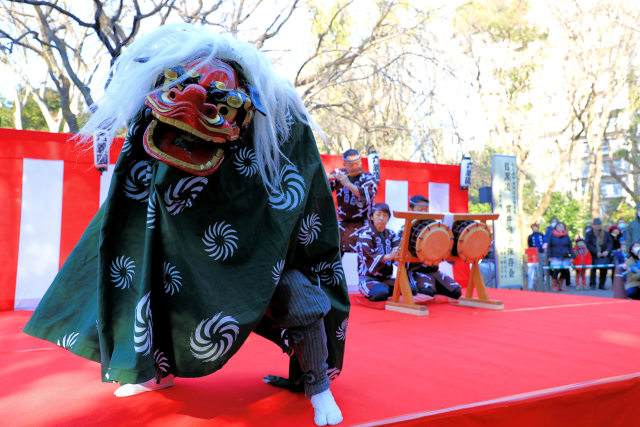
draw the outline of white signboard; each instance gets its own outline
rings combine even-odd
[[[519,288],[523,287],[521,252],[518,222],[518,196],[516,156],[492,155],[492,190],[493,212],[500,214],[499,220],[494,221],[494,240],[496,259],[496,270],[498,282],[498,287]]]

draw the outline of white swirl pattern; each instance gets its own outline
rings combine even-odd
[[[136,306],[136,309],[134,325],[134,348],[136,352],[141,353],[146,356],[150,354],[153,342],[152,331],[152,314],[150,304],[150,292],[143,296]]]
[[[255,152],[251,149],[247,147],[242,147],[236,154],[233,163],[237,171],[242,175],[246,177],[252,177],[258,172],[257,159]]]
[[[276,286],[279,282],[284,268],[285,263],[285,260],[281,260],[275,264],[272,270],[272,277]]]
[[[154,363],[157,369],[163,372],[167,373],[169,369],[169,365],[168,360],[162,351],[158,350],[155,350],[154,355]]]
[[[193,176],[194,177],[183,178],[179,180],[175,187],[169,186],[164,195],[164,201],[168,212],[172,215],[178,214],[188,208],[192,207],[194,201],[199,193],[203,191],[208,182],[207,177]]]
[[[79,333],[78,332],[74,332],[63,336],[62,339],[58,339],[57,341],[57,345],[66,349],[70,349],[76,342],[79,335]]]
[[[321,230],[321,224],[320,219],[318,214],[312,213],[303,219],[302,221],[298,238],[302,245],[307,246],[317,239]]]
[[[303,178],[298,172],[297,168],[293,165],[287,165],[280,171],[280,189],[277,190],[269,196],[269,205],[274,209],[290,211],[297,207],[303,200],[305,189],[305,183]]]
[[[233,345],[239,333],[239,327],[237,322],[232,316],[226,316],[222,317],[222,313],[219,313],[210,319],[205,319],[200,322],[196,329],[191,335],[190,341],[191,347],[191,352],[195,358],[202,360],[204,362],[209,362],[217,360],[229,351]]]
[[[125,289],[130,287],[135,271],[135,263],[130,257],[120,256],[113,260],[110,267],[110,277],[112,282],[116,288]]]
[[[321,283],[330,286],[338,286],[344,277],[344,273],[341,261],[337,261],[333,263],[322,262],[315,266],[313,269],[319,276]]]
[[[149,198],[147,212],[147,228],[151,229],[155,229],[156,212],[157,200],[157,193],[154,191]]]
[[[146,201],[148,197],[151,177],[151,167],[149,162],[143,161],[138,161],[133,164],[129,170],[125,179],[124,188],[124,192],[126,196],[132,199],[140,201]]]
[[[344,341],[346,340],[346,336],[348,324],[348,316],[342,323],[338,329],[337,328],[336,336],[338,340]]]
[[[204,250],[210,254],[208,255],[218,261],[225,260],[233,255],[238,246],[238,240],[237,233],[230,225],[223,221],[209,226],[202,240],[206,247]]]
[[[182,285],[182,277],[179,271],[173,266],[168,262],[165,261],[163,264],[163,281],[164,289],[166,293],[172,295],[175,293],[179,292]]]

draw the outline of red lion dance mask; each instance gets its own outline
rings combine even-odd
[[[256,109],[264,115],[257,91],[244,80],[232,66],[217,59],[212,59],[205,62],[194,61],[166,69],[156,82],[158,87],[164,88],[147,96],[145,104],[148,108],[146,113],[151,121],[146,130],[143,141],[144,148],[149,155],[172,166],[195,175],[206,176],[216,171],[224,159],[224,149],[226,142],[240,139],[241,130],[249,125]]]

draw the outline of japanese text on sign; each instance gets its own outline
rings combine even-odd
[[[493,213],[500,213],[500,220],[494,222],[494,240],[496,260],[496,270],[499,287],[519,287],[523,285],[522,275],[521,254],[518,220],[518,205],[516,156],[492,155],[492,179]]]

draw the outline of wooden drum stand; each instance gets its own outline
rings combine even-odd
[[[489,299],[478,263],[488,253],[491,242],[491,233],[485,222],[498,219],[499,214],[452,214],[454,227],[453,231],[439,220],[445,219],[445,214],[416,212],[394,211],[394,216],[405,220],[398,261],[398,269],[395,281],[393,294],[385,306],[386,310],[397,311],[417,315],[428,315],[428,309],[423,305],[415,304],[409,282],[407,267],[408,262],[420,263],[436,267],[440,262],[461,260],[472,264],[466,295],[458,300],[458,305],[496,309],[504,309],[503,302]],[[473,298],[474,288],[477,292],[478,298]],[[401,294],[403,301],[399,302]]]

